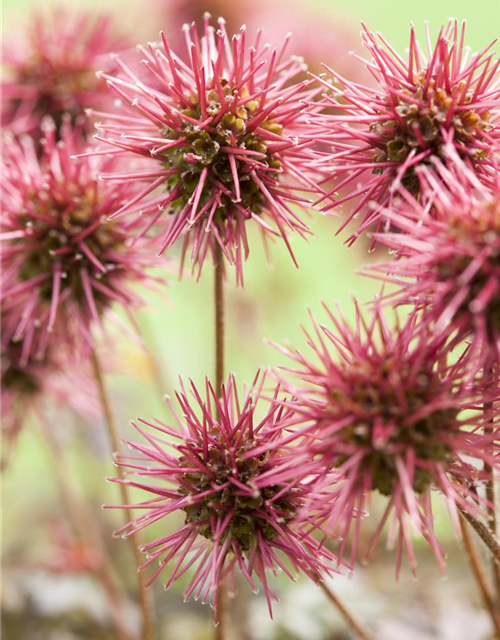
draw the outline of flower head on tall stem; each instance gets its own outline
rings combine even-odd
[[[141,224],[139,220],[106,222],[107,215],[136,193],[136,186],[127,182],[117,186],[98,181],[98,171],[116,167],[116,158],[86,158],[77,163],[70,158],[84,147],[80,127],[73,128],[67,120],[63,123],[60,142],[56,141],[56,128],[50,119],[43,124],[45,138],[42,157],[37,159],[35,141],[31,138],[23,138],[21,143],[9,138],[4,145],[1,235],[2,292],[0,297],[4,310],[9,313],[9,331],[3,335],[3,342],[23,340],[23,352],[27,362],[30,356],[42,357],[49,343],[69,340],[77,344],[92,344],[91,325],[102,323],[102,315],[116,302],[128,309],[139,303],[140,299],[132,287],[133,283],[146,283],[154,279],[146,272],[152,262],[146,241],[134,243],[131,237]]]
[[[163,33],[161,43],[138,48],[144,58],[143,72],[137,75],[120,60],[124,77],[101,74],[122,99],[121,113],[98,114],[103,120],[98,126],[100,133],[95,137],[119,151],[157,160],[155,170],[120,175],[104,174],[103,180],[124,181],[136,180],[145,183],[140,195],[118,209],[114,215],[139,212],[158,219],[163,210],[166,227],[161,243],[160,254],[184,235],[182,263],[189,247],[193,264],[199,275],[206,257],[219,245],[228,263],[235,266],[237,281],[243,283],[243,260],[249,253],[246,223],[252,219],[265,238],[282,237],[293,257],[287,234],[293,230],[303,236],[310,232],[295,208],[306,208],[309,202],[303,192],[318,191],[314,181],[307,175],[306,166],[310,161],[310,140],[299,138],[307,129],[304,113],[304,101],[311,101],[317,89],[309,89],[310,81],[292,82],[304,68],[302,59],[286,56],[287,38],[279,50],[262,45],[260,31],[251,47],[247,43],[246,28],[230,39],[221,18],[217,32],[210,24],[209,16],[205,14],[203,35],[199,37],[196,27],[185,26],[184,32],[190,61],[187,65],[172,51]]]
[[[444,147],[451,143],[460,157],[467,158],[480,179],[490,177],[492,170],[491,158],[500,150],[500,60],[496,60],[491,50],[494,42],[472,57],[465,43],[465,24],[452,20],[440,30],[434,47],[426,24],[427,53],[419,44],[412,25],[408,56],[404,60],[381,35],[373,33],[363,26],[362,41],[371,56],[371,60],[362,60],[378,84],[378,89],[347,80],[325,65],[341,88],[323,78],[318,78],[328,90],[323,102],[328,113],[313,114],[319,129],[316,139],[332,146],[332,151],[319,153],[318,168],[326,169],[334,183],[334,191],[322,198],[325,211],[353,200],[346,224],[360,213],[365,213],[360,229],[350,240],[379,219],[381,208],[391,204],[395,190],[401,184],[416,196],[421,186],[415,172],[418,166],[432,166],[432,157],[444,158]]]
[[[307,459],[318,461],[318,480],[313,485],[322,488],[329,483],[321,481],[323,470],[335,470],[345,478],[331,489],[336,499],[329,504],[326,495],[312,499],[312,504],[320,507],[329,506],[332,527],[345,539],[351,531],[353,561],[358,552],[358,540],[362,519],[351,517],[367,508],[372,491],[388,497],[388,504],[374,535],[370,551],[375,544],[385,523],[389,521],[389,544],[397,544],[397,572],[405,548],[413,571],[416,566],[411,530],[411,524],[421,533],[431,547],[440,565],[444,568],[444,555],[436,537],[431,502],[431,492],[435,487],[445,496],[452,519],[458,529],[458,508],[476,515],[485,512],[486,502],[476,494],[476,483],[483,478],[483,462],[498,466],[498,434],[484,434],[481,429],[480,395],[466,384],[461,361],[451,366],[447,363],[443,340],[436,338],[419,324],[419,314],[414,310],[403,324],[390,328],[377,304],[372,316],[366,319],[356,305],[355,327],[351,327],[341,313],[335,314],[326,308],[332,327],[317,324],[313,318],[314,334],[307,333],[308,343],[316,356],[311,360],[301,353],[282,349],[295,363],[286,375],[278,374],[283,386],[294,397],[284,405],[303,416],[302,433],[310,438],[304,446]],[[290,373],[298,378],[300,382],[293,382]]]
[[[45,14],[38,13],[33,16],[25,38],[7,44],[4,53],[5,78],[2,84],[2,126],[7,127],[15,135],[31,134],[35,137],[42,135],[41,126],[44,116],[51,116],[59,128],[64,114],[69,114],[73,120],[84,115],[85,109],[98,103],[103,106],[112,101],[113,94],[103,89],[95,76],[96,72],[105,64],[110,71],[116,64],[108,58],[110,53],[123,50],[127,45],[126,41],[115,33],[111,16],[71,11],[58,7]]]
[[[425,167],[417,172],[422,196],[418,201],[404,189],[400,189],[401,198],[398,206],[383,212],[384,219],[402,231],[375,234],[377,241],[389,248],[397,257],[392,262],[374,265],[368,270],[373,275],[397,285],[397,289],[385,297],[388,303],[417,305],[425,309],[427,321],[431,323],[436,334],[449,336],[451,348],[467,340],[469,346],[466,354],[471,378],[483,369],[500,366],[500,179],[496,162],[496,172],[487,186],[479,181],[473,169],[460,159],[453,147],[447,147],[447,164],[435,158],[431,167]]]
[[[137,518],[117,532],[128,536],[174,514],[182,515],[184,523],[172,533],[153,540],[142,547],[148,558],[143,567],[160,562],[149,582],[153,582],[163,571],[169,571],[165,589],[192,567],[192,576],[186,592],[186,599],[193,595],[205,602],[211,594],[215,620],[217,624],[217,597],[222,580],[227,581],[231,590],[235,589],[235,574],[238,568],[255,592],[254,575],[262,582],[271,615],[271,603],[275,596],[268,582],[267,571],[282,571],[293,580],[295,571],[300,571],[315,581],[334,571],[335,557],[312,535],[317,527],[312,518],[297,523],[297,515],[303,508],[310,490],[306,478],[311,465],[294,457],[289,450],[291,440],[285,430],[291,414],[277,401],[278,391],[261,414],[257,413],[265,377],[258,380],[242,395],[237,393],[235,378],[231,375],[220,394],[216,394],[210,383],[206,381],[205,398],[191,382],[192,400],[181,381],[181,392],[176,394],[181,411],[181,417],[168,401],[177,424],[173,427],[160,421],[132,423],[147,443],[127,442],[134,453],[117,456],[117,463],[140,478],[125,480],[129,485],[146,491],[150,497],[132,507],[140,510]]]

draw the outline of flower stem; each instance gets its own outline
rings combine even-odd
[[[122,615],[124,604],[115,580],[113,568],[107,556],[106,549],[97,528],[89,525],[96,518],[79,493],[72,488],[71,475],[66,469],[63,451],[51,426],[47,422],[41,411],[36,411],[39,425],[45,446],[47,449],[63,505],[69,521],[78,541],[87,550],[91,551],[94,562],[90,569],[101,583],[109,599],[111,618],[118,640],[132,640],[132,636]]]
[[[217,242],[215,253],[214,284],[215,329],[215,381],[217,394],[221,394],[222,386],[224,379],[224,352],[225,343],[224,334],[225,324],[224,309],[225,305],[224,294],[224,257],[221,249]]]
[[[214,313],[215,335],[215,389],[219,398],[222,393],[222,386],[224,382],[224,358],[225,344],[224,331],[225,327],[224,270],[224,257],[221,248],[216,241],[215,247],[214,282]],[[217,614],[218,624],[215,628],[215,640],[227,640],[227,601],[228,597],[227,586],[223,580],[218,588],[217,601]]]
[[[500,638],[500,617],[496,609],[494,600],[491,595],[483,570],[468,529],[465,517],[464,515],[460,520],[461,529],[463,542],[470,561],[471,567],[481,592],[484,603],[490,615],[497,636]]]
[[[323,581],[319,580],[318,584],[324,592],[328,599],[332,602],[348,625],[357,635],[357,636],[363,640],[375,640],[375,637],[357,621],[355,617],[348,610],[328,586]]]
[[[138,598],[142,616],[142,640],[154,640],[154,627],[152,603],[146,587],[146,576],[140,569],[143,560],[139,548],[140,544],[138,534],[134,533],[128,537],[132,549],[137,570],[137,578]],[[91,357],[93,370],[99,393],[101,403],[109,438],[113,451],[117,453],[121,450],[118,429],[111,407],[104,382],[102,368],[96,350],[93,350]],[[123,504],[127,505],[131,504],[127,485],[120,481],[119,485]],[[131,522],[134,518],[131,509],[126,508],[125,513],[126,523]],[[118,465],[117,470],[118,475],[121,480],[125,479],[122,467]]]
[[[496,512],[495,489],[495,473],[493,467],[485,462],[484,470],[488,478],[486,486],[486,497],[489,503],[488,510],[488,525],[493,535],[494,540],[497,536],[497,521]],[[500,563],[493,559],[492,564],[492,571],[495,588],[499,602],[500,600]],[[495,382],[495,372],[493,367],[487,367],[484,372],[487,384],[486,388],[491,387]],[[486,418],[488,413],[492,408],[491,402],[484,401],[484,413]],[[493,427],[485,419],[484,433],[489,434],[493,431]],[[500,604],[497,604],[497,610],[500,616]]]
[[[492,564],[495,569],[500,567],[500,545],[495,538],[491,530],[481,522],[476,519],[467,512],[461,509],[460,512],[463,517],[471,526],[480,538],[489,551],[491,555]]]

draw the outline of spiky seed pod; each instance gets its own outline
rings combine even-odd
[[[83,148],[84,142],[79,127],[73,128],[66,120],[61,131],[61,140],[57,143],[55,126],[52,120],[46,120],[43,126],[45,135],[43,154],[38,160],[33,138],[23,138],[22,143],[8,138],[4,145],[1,235],[2,292],[0,297],[4,309],[9,312],[11,330],[3,335],[4,342],[23,340],[26,359],[33,355],[42,357],[49,342],[65,341],[92,344],[91,328],[94,323],[101,324],[103,315],[115,302],[128,308],[141,302],[131,284],[153,282],[148,270],[152,263],[146,241],[134,243],[132,237],[142,227],[139,220],[106,222],[108,214],[137,192],[134,184],[126,183],[116,186],[98,181],[98,171],[118,166],[115,158],[86,158],[77,163],[70,158]]]
[[[120,60],[124,77],[101,74],[121,98],[122,107],[118,113],[96,113],[102,120],[97,138],[121,152],[155,159],[158,167],[153,171],[120,175],[104,174],[103,180],[126,181],[137,180],[144,184],[140,195],[116,210],[115,215],[141,213],[167,221],[159,253],[172,246],[184,234],[182,263],[189,246],[194,268],[200,273],[206,257],[219,245],[228,263],[235,266],[237,282],[243,284],[243,261],[248,255],[247,223],[252,220],[266,238],[282,237],[293,257],[287,234],[293,230],[303,237],[310,232],[299,216],[300,209],[308,208],[307,192],[318,190],[315,182],[307,173],[311,142],[303,135],[308,129],[304,115],[304,101],[311,101],[317,90],[309,88],[310,80],[294,82],[294,78],[305,69],[302,60],[284,55],[288,40],[279,50],[262,46],[260,32],[253,46],[248,46],[246,28],[230,39],[221,18],[217,32],[209,23],[209,16],[205,16],[203,36],[199,38],[196,27],[184,27],[190,62],[186,64],[172,51],[163,33],[161,43],[139,48],[143,58],[142,72],[137,75]]]
[[[361,519],[352,517],[368,508],[371,492],[375,491],[387,497],[388,503],[373,539],[372,549],[386,521],[390,521],[389,542],[397,544],[397,571],[405,548],[413,571],[416,567],[411,531],[412,524],[429,543],[440,565],[444,569],[444,553],[437,540],[431,504],[431,491],[436,488],[445,496],[451,517],[458,529],[458,508],[463,509],[475,516],[484,514],[486,505],[476,492],[476,483],[485,477],[484,463],[498,466],[499,432],[485,434],[479,427],[494,414],[492,409],[485,417],[481,410],[481,393],[469,384],[462,360],[452,365],[447,363],[445,339],[435,336],[415,310],[404,323],[390,329],[378,304],[370,318],[365,317],[356,305],[356,319],[354,329],[340,313],[334,314],[326,308],[331,326],[319,325],[313,320],[314,334],[307,333],[308,343],[315,356],[310,359],[300,352],[280,349],[295,362],[278,376],[284,387],[293,397],[284,406],[302,416],[301,432],[307,438],[302,447],[305,459],[318,462],[318,479],[313,485],[324,490],[331,480],[321,481],[321,473],[337,470],[345,479],[332,487],[333,501],[324,495],[312,499],[312,505],[330,510],[330,523],[342,537],[351,531],[353,560],[357,553]],[[499,402],[498,388],[490,390],[492,404]]]
[[[500,178],[497,170],[488,185],[482,184],[471,167],[460,159],[452,147],[447,147],[448,162],[444,163],[436,159],[431,169],[426,167],[418,172],[422,197],[417,201],[404,189],[400,190],[401,199],[398,206],[383,212],[385,219],[402,231],[376,234],[377,242],[389,248],[396,257],[392,262],[374,265],[367,270],[370,275],[397,285],[396,290],[386,297],[386,303],[416,305],[425,309],[428,322],[432,323],[436,334],[449,336],[450,348],[467,341],[468,345],[466,356],[471,379],[483,369],[497,369],[500,363]]]
[[[491,44],[471,57],[465,45],[465,25],[451,19],[440,31],[434,46],[426,25],[427,53],[417,42],[413,25],[411,29],[408,57],[404,60],[381,35],[373,33],[363,26],[362,41],[371,56],[368,60],[361,59],[377,82],[378,88],[349,81],[325,65],[340,87],[324,78],[318,78],[327,90],[323,105],[327,111],[319,115],[315,104],[312,117],[318,128],[316,140],[332,146],[332,151],[318,152],[316,167],[327,172],[329,180],[334,180],[333,190],[322,198],[324,210],[330,210],[353,200],[344,226],[359,214],[364,214],[363,222],[350,240],[354,240],[360,232],[379,220],[381,209],[390,205],[399,183],[417,196],[420,184],[416,175],[418,166],[432,166],[432,158],[443,158],[446,144],[453,144],[458,155],[469,160],[479,179],[488,179],[492,172],[492,158],[500,151],[500,115],[499,60],[495,60]]]
[[[116,33],[111,16],[81,11],[72,11],[59,7],[45,13],[37,13],[33,15],[25,37],[9,42],[7,35],[3,58],[4,70],[2,85],[2,126],[7,128],[16,136],[29,134],[36,138],[42,135],[41,127],[44,117],[51,116],[58,127],[62,124],[64,114],[69,115],[73,120],[84,115],[85,109],[96,105],[104,106],[113,100],[113,94],[101,87],[94,74],[105,65],[110,72],[116,65],[109,58],[110,53],[124,50],[128,45],[125,39]]]
[[[297,522],[297,516],[306,503],[311,487],[305,480],[312,465],[295,456],[286,429],[292,414],[278,403],[278,390],[260,414],[263,379],[255,382],[242,396],[237,392],[235,378],[231,375],[219,399],[207,380],[205,397],[191,384],[192,399],[184,387],[176,394],[181,416],[169,402],[177,423],[174,427],[161,421],[132,423],[147,443],[127,442],[134,453],[117,456],[117,463],[135,475],[126,483],[147,492],[146,500],[132,506],[140,511],[137,518],[116,533],[131,535],[175,513],[183,515],[183,524],[169,535],[148,542],[143,548],[148,558],[143,567],[160,562],[149,582],[153,582],[162,572],[170,571],[165,589],[192,567],[192,575],[186,593],[186,599],[192,595],[205,601],[213,594],[214,619],[217,624],[217,599],[221,580],[228,579],[231,591],[235,589],[235,573],[238,569],[256,592],[255,575],[262,582],[271,615],[271,602],[275,597],[266,575],[282,570],[292,579],[298,570],[316,582],[333,571],[334,556],[312,535],[319,525],[313,519]]]

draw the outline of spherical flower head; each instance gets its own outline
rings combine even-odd
[[[133,241],[139,222],[105,221],[109,213],[135,193],[135,186],[126,183],[116,186],[98,181],[99,170],[116,166],[116,160],[107,158],[83,158],[78,164],[70,157],[84,148],[80,128],[73,129],[67,121],[63,124],[60,141],[56,143],[56,129],[51,119],[44,122],[45,141],[42,158],[37,159],[35,141],[25,137],[20,143],[10,138],[5,142],[2,195],[2,253],[1,260],[3,276],[1,299],[4,308],[17,322],[12,338],[25,341],[27,353],[42,356],[49,341],[67,340],[91,344],[91,326],[102,322],[102,315],[116,302],[128,307],[139,304],[140,299],[131,287],[134,282],[143,283],[148,281],[147,269],[151,264],[149,249],[142,243]]]
[[[466,354],[471,378],[483,368],[495,368],[500,362],[500,180],[498,172],[487,187],[480,182],[472,169],[449,148],[449,156],[454,162],[446,165],[436,159],[432,170],[425,168],[418,173],[423,197],[419,202],[403,191],[400,205],[383,213],[392,225],[401,229],[404,233],[381,233],[376,235],[377,241],[388,247],[398,257],[393,262],[374,265],[371,269],[372,274],[395,283],[398,287],[386,300],[391,303],[418,305],[426,309],[427,320],[433,323],[435,333],[450,336],[450,347],[467,341],[469,346]]]
[[[435,339],[414,311],[403,324],[391,330],[377,305],[372,316],[365,319],[357,306],[355,328],[351,328],[343,316],[327,310],[333,328],[313,322],[315,333],[307,336],[316,357],[311,360],[299,352],[284,351],[297,365],[288,370],[301,380],[298,384],[284,378],[283,385],[295,398],[286,405],[303,416],[303,433],[311,437],[306,447],[307,458],[318,460],[320,476],[323,470],[337,470],[344,475],[343,484],[332,488],[336,498],[330,505],[331,523],[342,528],[342,536],[351,529],[353,533],[353,560],[357,553],[359,531],[363,519],[352,520],[352,516],[366,508],[372,490],[387,497],[388,505],[374,536],[372,549],[386,521],[392,516],[388,542],[398,541],[398,571],[404,547],[414,572],[415,562],[410,523],[420,532],[430,545],[439,563],[443,567],[443,553],[434,532],[430,490],[437,487],[446,497],[451,516],[457,525],[458,507],[475,514],[485,507],[475,492],[474,483],[482,477],[483,462],[495,464],[495,437],[483,434],[478,427],[480,413],[474,411],[477,395],[465,383],[461,364],[447,365],[442,340]],[[324,504],[325,497],[312,502]],[[471,410],[465,419],[464,410]]]
[[[99,415],[99,404],[97,400],[97,391],[87,372],[79,350],[72,350],[71,355],[62,349],[58,350],[56,358],[53,352],[46,351],[43,358],[35,358],[29,355],[29,344],[12,338],[17,326],[17,320],[4,311],[1,315],[1,333],[2,337],[0,365],[2,434],[4,441],[2,465],[5,465],[12,455],[17,437],[24,425],[30,410],[39,413],[45,411],[48,403],[58,407],[67,407],[87,420],[95,420]]]
[[[412,26],[407,59],[403,59],[380,34],[375,35],[363,27],[362,40],[372,59],[364,61],[380,88],[366,87],[343,78],[330,68],[326,67],[343,86],[342,90],[322,77],[321,81],[331,92],[325,97],[324,106],[336,111],[317,116],[320,132],[317,137],[333,146],[332,152],[321,155],[319,166],[329,169],[329,177],[335,180],[335,190],[341,195],[328,201],[323,209],[328,210],[349,201],[355,201],[348,215],[348,222],[361,213],[365,214],[363,223],[351,240],[379,218],[381,208],[391,203],[395,189],[400,184],[417,196],[420,184],[415,171],[417,167],[430,164],[433,157],[444,158],[445,144],[453,144],[459,156],[469,159],[479,178],[491,175],[491,159],[500,150],[500,114],[499,61],[491,51],[493,43],[471,58],[465,44],[465,23],[460,26],[456,20],[450,20],[447,26],[441,29],[433,47],[426,24],[427,54],[419,44]]]
[[[271,615],[271,602],[275,597],[265,573],[281,570],[294,580],[293,571],[301,571],[315,581],[332,571],[334,557],[312,534],[317,525],[312,521],[297,523],[297,515],[303,508],[310,489],[305,479],[311,467],[308,463],[289,455],[290,440],[285,431],[291,412],[283,409],[275,396],[259,415],[257,411],[263,382],[257,379],[242,397],[237,391],[234,377],[230,376],[219,400],[207,380],[205,399],[191,383],[192,400],[184,389],[176,395],[182,414],[182,419],[169,404],[178,425],[171,426],[157,420],[153,423],[138,421],[154,431],[145,431],[141,425],[131,423],[146,438],[147,444],[128,442],[134,454],[117,456],[118,463],[139,476],[139,480],[125,480],[130,486],[145,490],[150,497],[137,505],[141,515],[116,533],[127,531],[129,536],[176,512],[184,523],[172,533],[149,542],[142,548],[149,556],[143,568],[159,560],[159,565],[149,583],[165,570],[170,570],[165,589],[193,566],[193,574],[186,592],[186,599],[193,595],[204,602],[213,593],[214,618],[217,623],[217,595],[222,580],[228,578],[231,591],[235,589],[235,572],[238,568],[255,592],[254,574],[262,582]]]
[[[74,12],[58,7],[45,14],[34,14],[25,37],[21,42],[9,43],[4,54],[5,76],[2,86],[3,95],[2,106],[2,126],[7,127],[16,135],[30,134],[36,137],[41,135],[41,124],[44,116],[51,116],[59,127],[62,122],[63,114],[68,114],[74,119],[83,115],[86,108],[107,103],[112,95],[100,86],[95,73],[105,65],[111,70],[115,66],[109,57],[109,53],[125,49],[126,41],[116,34],[110,16],[83,12]]]
[[[48,371],[43,362],[37,361],[23,362],[22,353],[22,345],[18,343],[10,343],[2,348],[1,367],[1,384],[2,396],[1,400],[2,426],[2,432],[11,447],[23,425],[32,400],[38,397],[43,387],[43,375]]]
[[[163,34],[161,43],[138,48],[144,57],[143,73],[137,76],[122,62],[124,77],[103,76],[123,99],[122,113],[108,116],[99,126],[102,133],[95,137],[122,151],[156,159],[157,170],[126,175],[123,180],[139,180],[145,183],[141,198],[124,205],[116,214],[138,211],[158,218],[164,209],[167,222],[159,253],[174,245],[179,237],[184,234],[183,258],[191,244],[191,259],[199,273],[207,256],[219,246],[228,263],[235,265],[238,283],[243,283],[243,260],[249,253],[246,223],[253,220],[265,238],[282,237],[291,252],[287,234],[294,230],[304,237],[309,228],[298,216],[295,206],[305,207],[309,202],[298,192],[316,190],[315,182],[307,176],[306,166],[310,160],[310,140],[299,140],[308,127],[303,114],[305,100],[310,100],[316,90],[307,89],[310,81],[290,82],[304,67],[301,59],[285,57],[286,42],[280,50],[262,47],[259,33],[253,46],[248,46],[245,27],[230,40],[222,19],[217,32],[209,23],[209,17],[205,16],[203,37],[199,37],[195,26],[184,28],[190,63],[186,65],[172,50]]]

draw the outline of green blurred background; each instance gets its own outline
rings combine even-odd
[[[349,234],[336,235],[339,219],[314,214],[309,222],[316,236],[305,242],[293,237],[292,246],[301,268],[295,269],[282,243],[272,249],[273,267],[267,267],[258,234],[251,235],[251,256],[245,267],[246,289],[236,289],[232,280],[228,287],[227,344],[227,368],[236,373],[240,382],[251,380],[259,367],[284,363],[283,359],[264,339],[306,348],[299,324],[307,322],[307,305],[323,320],[320,299],[332,305],[338,300],[351,315],[351,295],[368,302],[378,290],[379,284],[355,274],[364,263],[384,256],[378,251],[368,254],[368,242],[361,240],[350,250],[344,243]],[[67,595],[73,588],[85,616],[94,610],[95,586],[90,596],[69,585],[66,590],[54,580],[46,562],[52,552],[58,555],[45,526],[52,518],[64,518],[51,466],[35,423],[22,431],[15,455],[3,478],[3,547],[6,584],[3,597],[6,639],[105,637],[99,625],[79,636],[72,619],[74,602]],[[199,283],[187,277],[178,282],[175,252],[166,265],[169,281],[165,296],[149,295],[147,306],[136,316],[152,357],[136,344],[117,335],[116,352],[108,358],[107,380],[123,434],[129,434],[128,421],[136,417],[166,416],[161,393],[173,394],[179,374],[199,382],[213,371],[212,277],[208,265]],[[429,638],[480,640],[487,637],[488,622],[479,608],[479,598],[470,595],[474,588],[453,537],[446,514],[438,514],[437,524],[450,551],[450,581],[443,583],[426,550],[421,548],[421,579],[416,586],[404,571],[400,587],[394,583],[393,555],[381,550],[369,569],[360,569],[352,581],[340,580],[335,583],[351,605],[358,607],[358,613],[381,628],[380,638],[414,640]],[[406,46],[410,22],[414,22],[421,38],[425,19],[430,22],[433,34],[449,16],[468,20],[467,42],[473,51],[483,48],[500,33],[500,1],[488,0],[476,3],[465,0],[421,0],[417,2],[354,0],[345,3],[316,0],[303,5],[274,4],[273,32],[279,31],[283,11],[283,36],[289,29],[290,15],[316,16],[313,27],[298,19],[296,28],[302,41],[320,39],[324,62],[336,68],[352,68],[347,49],[360,49],[358,34],[361,19],[373,30],[381,31],[402,54]],[[115,487],[105,483],[102,477],[114,474],[101,424],[84,425],[73,417],[51,410],[48,421],[61,434],[71,483],[82,483],[105,532],[110,532],[119,520],[117,514],[100,514],[100,504],[116,500]],[[316,590],[301,583],[292,589],[285,582],[277,588],[285,602],[277,610],[278,623],[270,627],[261,598],[256,598],[249,613],[258,628],[245,639],[348,638],[339,617],[329,611]],[[58,6],[83,6],[116,11],[124,27],[138,43],[156,38],[160,29],[171,35],[181,28],[183,14],[205,11],[204,3],[155,1],[59,2]],[[209,637],[209,610],[192,604],[179,610],[180,592],[166,596],[159,586],[155,596],[165,639],[193,640]],[[30,0],[4,0],[4,39],[20,37],[29,11],[51,5]],[[267,16],[271,5],[260,0],[244,5],[228,1],[228,12],[241,14],[241,22],[247,22],[245,7],[251,7],[253,23],[258,22],[259,12]],[[109,547],[124,582],[129,561],[123,540],[110,540]],[[52,625],[41,631],[43,617],[55,618],[68,635],[52,635]],[[34,619],[34,629],[18,621],[27,617]],[[156,367],[159,372],[161,391],[151,371]],[[224,10],[224,2],[219,0],[215,9]],[[53,597],[39,596],[44,590]]]

